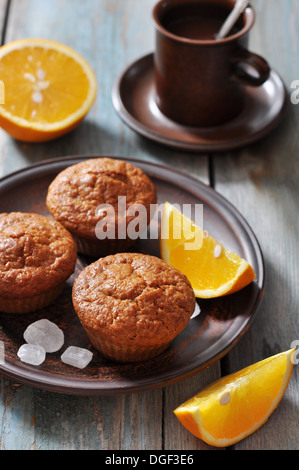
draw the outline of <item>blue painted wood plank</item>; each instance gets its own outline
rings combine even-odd
[[[49,38],[73,47],[89,61],[97,76],[99,88],[97,100],[88,116],[76,130],[61,139],[45,144],[28,144],[15,141],[0,130],[0,177],[28,165],[64,155],[93,154],[103,154],[134,157],[169,164],[195,175],[202,180],[208,183],[208,168],[206,156],[197,157],[188,153],[171,150],[141,138],[123,124],[113,109],[111,98],[112,85],[122,71],[130,62],[153,50],[153,28],[150,15],[154,0],[84,0],[12,0],[5,38],[6,42],[26,37],[40,37]],[[11,381],[1,378],[0,413],[0,448],[17,450],[30,449],[42,450],[79,449],[160,449],[175,442],[182,449],[187,439],[185,434],[181,445],[168,434],[167,443],[163,442],[163,430],[173,418],[169,408],[163,420],[163,389],[118,397],[80,397],[60,395],[24,386],[16,387]],[[176,397],[193,389],[195,383],[191,380],[174,388]],[[217,365],[206,373],[210,378],[218,375],[219,369]],[[203,380],[200,375],[196,381],[198,387]]]
[[[299,345],[299,325],[298,321],[299,303],[299,236],[298,210],[299,190],[299,143],[298,139],[299,121],[299,106],[290,105],[289,114],[280,127],[260,142],[248,148],[228,154],[222,158],[214,156],[216,189],[232,201],[243,214],[254,230],[260,243],[265,257],[266,277],[265,295],[260,312],[250,330],[242,341],[228,356],[228,371],[234,371],[279,352],[290,348],[294,341]],[[256,2],[257,18],[251,39],[251,49],[264,56],[282,77],[289,92],[292,81],[299,78],[298,46],[299,34],[298,25],[299,15],[298,2],[292,0],[280,1],[265,0],[261,3]],[[269,420],[260,430],[237,445],[236,449],[276,449],[289,450],[298,449],[299,436],[298,419],[299,395],[299,382],[298,366],[295,366],[290,384],[281,403]]]

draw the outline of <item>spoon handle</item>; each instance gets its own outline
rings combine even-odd
[[[242,14],[250,3],[250,0],[237,0],[237,1],[234,8],[230,14],[227,18],[217,35],[215,36],[217,40],[218,39],[224,38],[229,32],[236,22],[241,14]]]

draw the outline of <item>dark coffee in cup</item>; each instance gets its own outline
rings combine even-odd
[[[166,30],[175,35],[185,38],[197,40],[213,40],[227,18],[230,12],[231,11],[222,5],[213,4],[206,2],[208,3],[188,4],[179,5],[167,13],[166,13],[162,23]],[[244,27],[244,24],[241,17],[229,33],[230,36],[234,35]]]
[[[220,125],[238,116],[244,107],[246,86],[260,86],[268,79],[270,72],[269,66],[264,59],[248,50],[249,34],[255,19],[255,14],[252,7],[248,7],[239,19],[234,28],[227,37],[220,39],[215,38],[221,27],[229,14],[235,6],[236,0],[160,0],[156,5],[153,11],[156,33],[156,44],[154,54],[154,61],[156,96],[157,106],[164,115],[178,123],[189,126],[203,127]]]

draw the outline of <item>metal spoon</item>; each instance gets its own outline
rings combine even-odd
[[[227,35],[230,31],[240,16],[245,10],[250,3],[250,0],[237,0],[237,1],[234,8],[227,18],[220,30],[216,35],[215,38],[217,39],[221,39],[227,36]]]

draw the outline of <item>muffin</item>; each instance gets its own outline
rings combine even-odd
[[[130,253],[119,253],[100,259],[86,267],[78,276],[73,286],[72,297],[75,311],[92,345],[106,357],[119,362],[137,362],[155,357],[166,349],[172,341],[187,325],[195,307],[195,296],[190,283],[184,274],[156,257],[142,254]]]
[[[77,256],[76,245],[71,235],[61,224],[44,216],[31,213],[12,212],[0,214],[0,311],[8,313],[23,313],[35,311],[50,304],[61,293],[65,280],[74,272]]]
[[[148,177],[142,170],[127,162],[111,158],[102,157],[89,159],[69,167],[60,172],[49,187],[46,202],[50,212],[74,237],[79,252],[94,257],[104,256],[129,249],[138,237],[146,228],[150,221],[151,215],[151,205],[156,203],[156,193],[154,185]],[[129,226],[136,222],[136,231],[129,230]],[[139,211],[140,206],[143,210]]]

